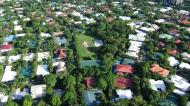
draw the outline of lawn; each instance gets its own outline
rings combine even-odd
[[[80,35],[76,35],[76,47],[78,54],[81,59],[86,59],[84,58],[88,59],[92,58],[96,56],[96,50],[93,43],[94,39],[93,37],[81,34]]]

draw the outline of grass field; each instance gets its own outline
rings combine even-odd
[[[76,48],[80,58],[84,59],[85,58],[91,58],[95,56],[96,55],[94,45],[93,43],[94,39],[93,37],[84,35],[82,34],[78,35],[76,37]]]

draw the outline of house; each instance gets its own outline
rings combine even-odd
[[[170,34],[170,35],[178,37],[180,35],[180,31],[176,29],[172,29],[167,32]]]
[[[150,84],[152,89],[156,91],[160,91],[165,92],[166,90],[166,86],[163,80],[159,80],[149,79]]]
[[[44,59],[48,59],[49,55],[50,56],[49,52],[41,52],[37,53],[38,57],[38,61],[42,61]]]
[[[170,80],[173,84],[174,82],[175,87],[179,89],[181,89],[179,90],[186,92],[184,91],[189,91],[190,89],[190,85],[187,80],[177,75],[172,75],[170,78],[172,79]]]
[[[103,46],[103,41],[101,40],[95,40],[94,43],[95,48],[96,47],[100,47]]]
[[[139,58],[138,53],[137,53],[133,51],[129,51],[125,53],[127,56],[135,58]]]
[[[173,36],[166,34],[160,34],[159,37],[161,39],[165,39],[170,40],[174,37]]]
[[[163,77],[167,77],[169,74],[169,70],[165,69],[161,67],[157,64],[152,64],[150,70],[152,71],[150,72],[157,73]]]
[[[34,59],[35,54],[34,53],[30,53],[28,54],[27,54],[23,56],[23,60],[28,61],[26,62],[31,61]]]
[[[64,37],[56,37],[56,39],[55,39],[57,44],[60,45],[65,45],[66,47],[67,39]]]
[[[174,89],[173,93],[178,95],[181,96],[186,95],[186,92],[184,92],[179,89]]]
[[[8,36],[4,37],[4,42],[11,42],[15,39],[15,35],[6,35]]]
[[[0,63],[5,63],[6,59],[6,56],[0,56]]]
[[[167,21],[164,19],[159,19],[154,21],[157,23],[165,23]]]
[[[48,70],[48,66],[46,65],[38,65],[36,73],[36,75],[40,75],[44,76],[49,74]]]
[[[179,22],[185,25],[190,25],[190,21],[188,20],[182,20]]]
[[[14,26],[14,31],[22,31],[23,30],[21,25],[18,25]]]
[[[12,99],[14,100],[18,100],[22,99],[25,95],[29,95],[29,89],[28,88],[24,88],[21,92],[21,90],[22,89],[18,88],[14,91]]]
[[[174,56],[178,54],[179,52],[175,49],[168,49],[167,52],[168,54]]]
[[[170,65],[172,66],[176,66],[180,64],[179,62],[175,57],[171,56],[168,58],[168,60]]]
[[[130,89],[126,89],[122,90],[123,89],[117,89],[116,92],[119,97],[118,99],[132,99],[133,97],[133,93]],[[117,98],[116,97],[116,99],[117,99]]]
[[[58,32],[53,32],[53,36],[57,36],[55,37],[60,36],[61,36],[65,33],[62,31]]]
[[[97,89],[94,89],[90,90],[86,90],[84,93],[85,100],[86,102],[86,106],[96,106],[101,103],[100,102],[98,99],[98,95],[101,95],[102,93],[102,91]]]
[[[67,57],[66,52],[64,49],[60,48],[58,48],[55,52],[58,60],[59,59],[65,59]]]
[[[22,37],[26,35],[26,33],[20,33],[22,34],[17,34],[14,36],[18,37]]]
[[[1,82],[5,82],[12,81],[14,80],[17,74],[17,72],[13,71],[11,71],[12,66],[11,68],[11,66],[6,66],[3,77],[1,81]]]
[[[85,83],[87,88],[92,88],[95,84],[95,79],[92,77],[86,77],[85,79]]]
[[[52,36],[48,33],[41,33],[40,36],[45,37],[50,37]]]
[[[126,21],[132,20],[131,19],[131,17],[123,16],[119,16],[119,19]]]
[[[66,65],[64,61],[63,62],[61,61],[55,61],[54,59],[53,63],[53,67],[55,67],[56,73],[66,70],[66,66],[64,65]]]
[[[15,55],[11,56],[10,55],[8,59],[9,63],[11,63],[15,62],[20,59],[21,59],[21,55],[19,54],[17,55],[13,56]]]
[[[179,65],[180,70],[181,69],[186,69],[190,70],[190,64],[183,62]]]
[[[183,52],[181,55],[183,59],[183,60],[190,61],[190,54],[186,53],[188,52]]]
[[[116,64],[116,69],[115,70],[118,75],[120,75],[128,73],[133,73],[134,71],[134,69],[132,65],[130,65],[118,64],[117,66]]]
[[[9,96],[4,94],[5,93],[0,92],[0,103],[4,103],[8,101]]]
[[[47,85],[43,84],[41,85],[32,85],[30,90],[32,98],[39,98],[43,96],[45,94],[46,86]]]
[[[131,79],[123,78],[116,78],[115,82],[115,86],[120,89],[131,88],[133,87],[133,81]]]
[[[12,44],[4,43],[6,44],[2,44],[0,47],[0,52],[3,52],[1,53],[10,51],[14,48],[12,48]]]

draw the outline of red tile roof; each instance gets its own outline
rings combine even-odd
[[[180,44],[182,41],[179,39],[178,38],[175,42],[176,44]]]
[[[116,88],[124,89],[127,88],[132,88],[134,83],[131,79],[123,78],[116,78],[115,83]]]
[[[165,43],[161,42],[159,42],[158,47],[162,48],[165,47]]]
[[[188,20],[183,20],[179,22],[181,22],[181,23],[186,25],[190,25],[190,21]]]
[[[3,50],[12,49],[12,45],[10,44],[3,44],[0,46],[0,50]]]
[[[151,68],[150,70],[154,73],[157,73],[161,75],[163,77],[167,77],[169,73],[169,71],[168,70],[161,67],[157,64],[153,64],[152,63]]]
[[[56,53],[56,54],[59,59],[63,59],[66,58],[66,54],[64,49],[60,48],[59,48],[55,51]]]
[[[119,73],[133,73],[134,72],[134,68],[130,65],[118,64],[120,65],[116,65],[116,72]]]
[[[173,55],[174,56],[178,54],[178,51],[175,49],[168,49],[167,52],[169,55]]]
[[[85,80],[86,87],[89,88],[93,87],[95,84],[95,79],[91,77],[86,77]]]

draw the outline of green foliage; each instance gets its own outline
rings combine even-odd
[[[56,78],[57,77],[53,74],[48,74],[50,75],[46,75],[44,78],[44,82],[45,82],[47,86],[54,87],[57,81]]]
[[[32,97],[28,95],[27,95],[24,97],[23,104],[21,105],[26,106],[32,106]]]
[[[51,98],[51,102],[52,106],[60,106],[62,102],[61,100],[61,96],[58,94],[53,94]]]

